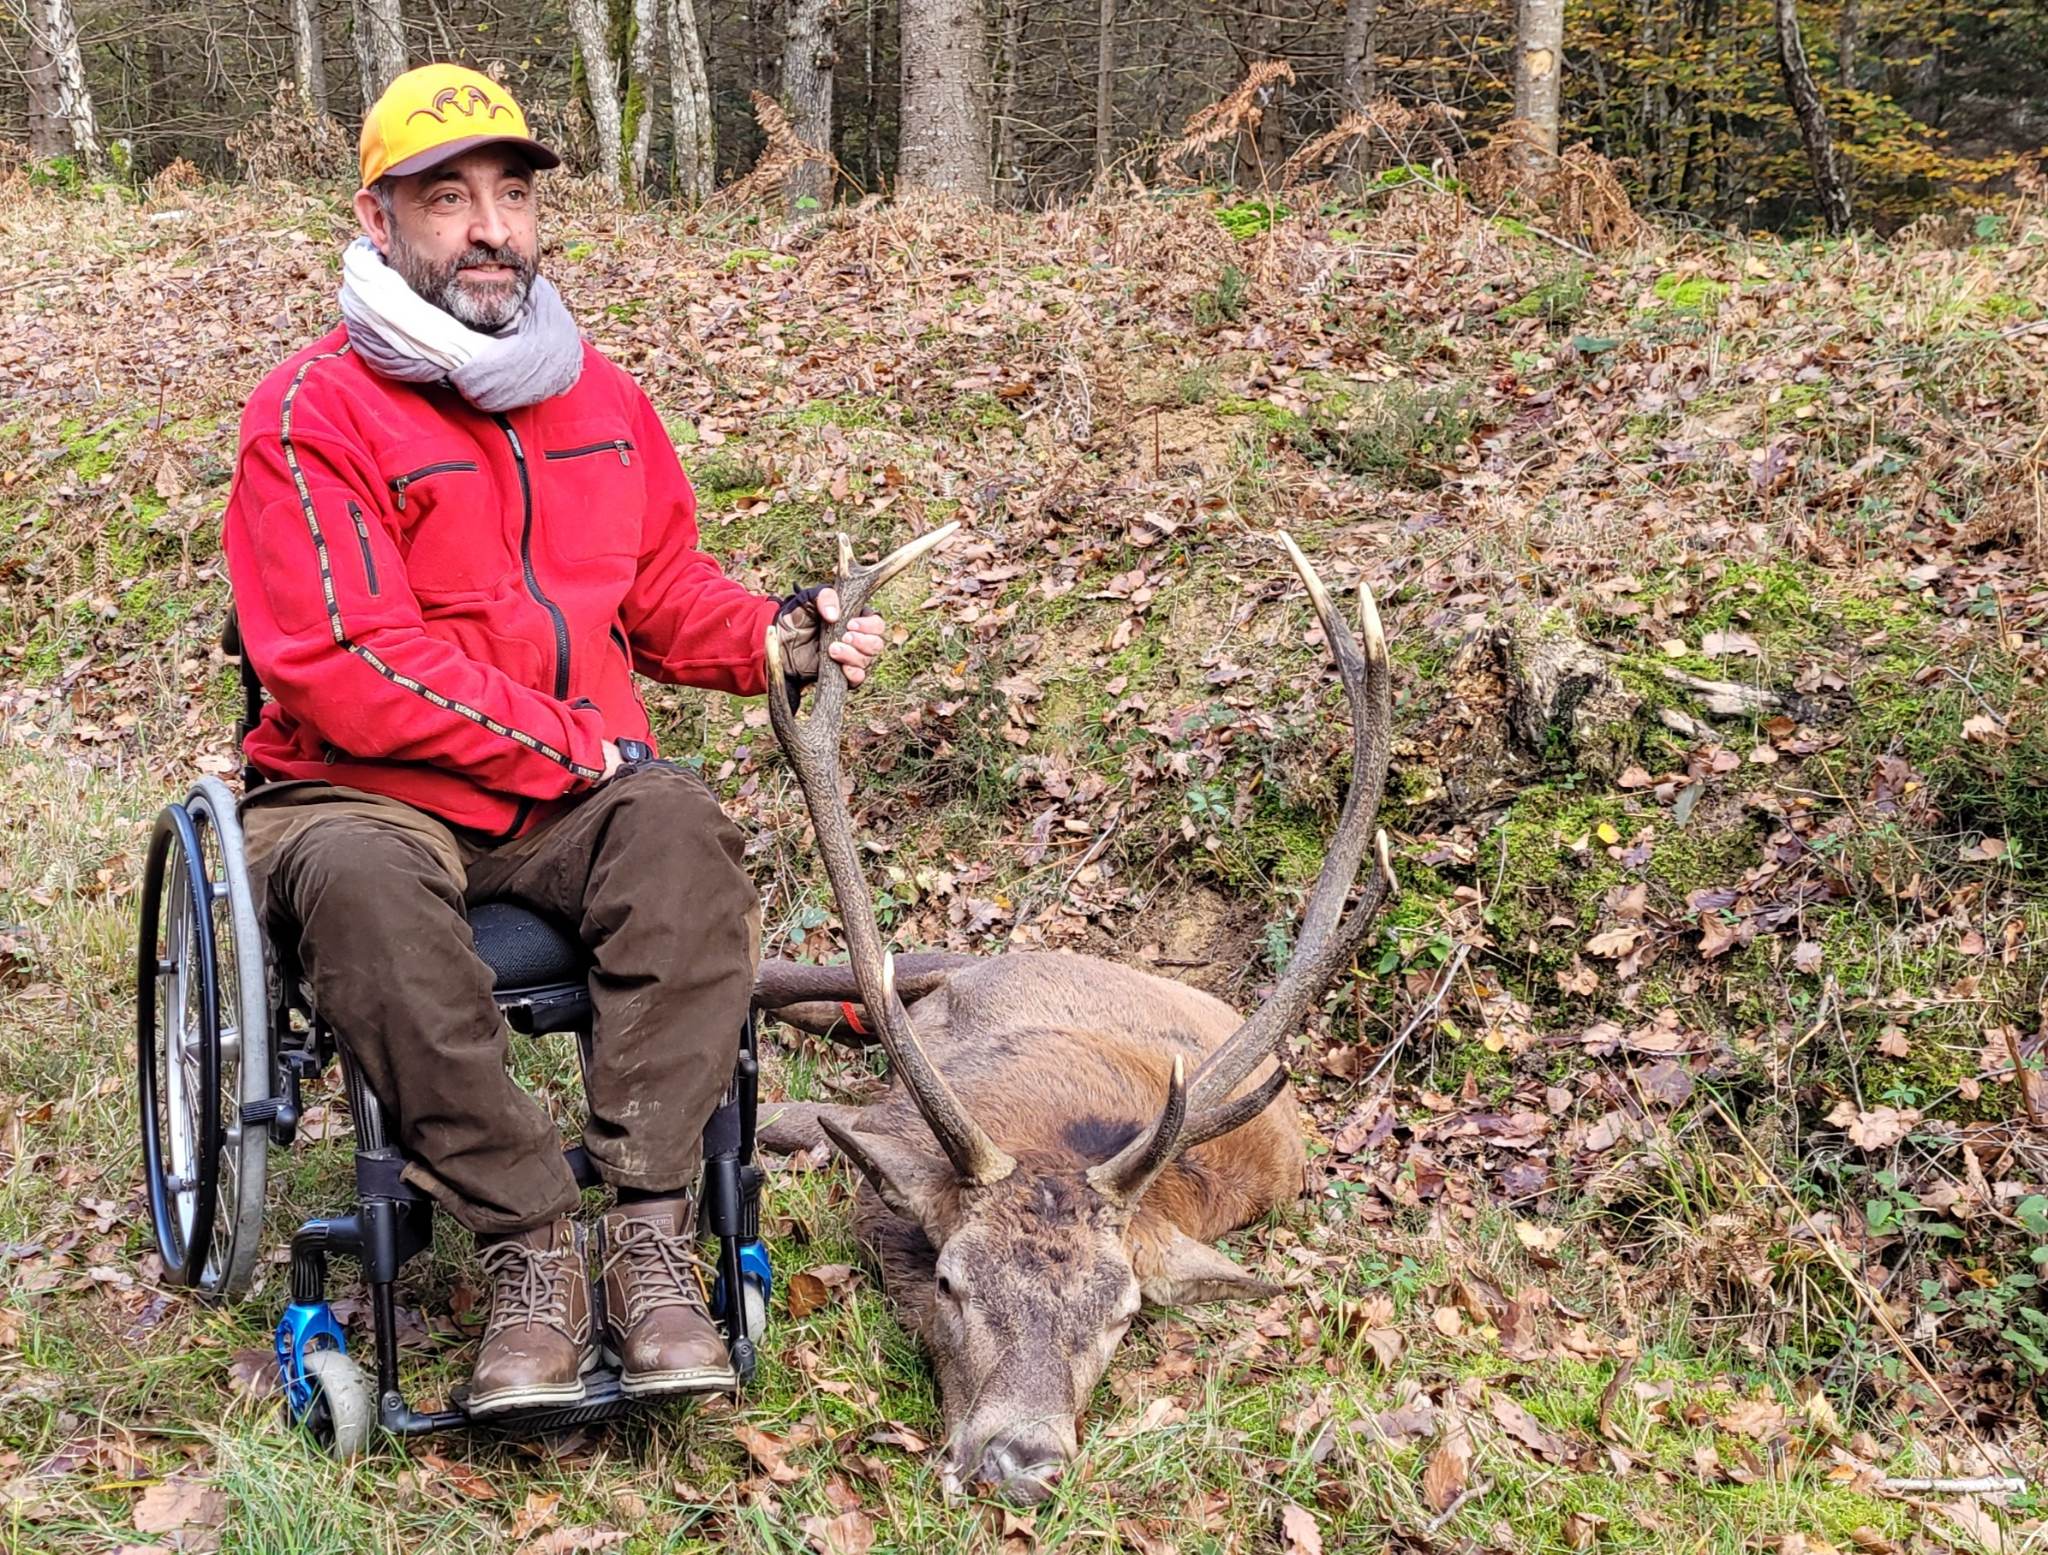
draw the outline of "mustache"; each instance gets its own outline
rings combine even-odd
[[[496,247],[478,244],[470,247],[450,263],[448,274],[452,276],[472,266],[499,265],[512,269],[520,280],[530,280],[535,270],[533,261],[509,246]]]

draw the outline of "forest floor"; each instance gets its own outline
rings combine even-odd
[[[1311,1192],[1231,1247],[1288,1291],[1265,1309],[1184,1311],[1138,1324],[1088,1415],[1085,1461],[1031,1518],[938,1494],[933,1386],[852,1243],[844,1172],[778,1165],[766,1213],[782,1287],[762,1377],[743,1400],[528,1445],[437,1437],[332,1465],[282,1419],[267,1369],[288,1228],[345,1198],[345,1107],[332,1092],[273,1171],[272,1257],[246,1303],[210,1307],[162,1284],[143,1205],[131,1079],[136,878],[151,815],[201,773],[235,769],[219,531],[241,399],[270,365],[330,326],[346,208],[332,189],[159,187],[140,199],[0,189],[0,1547],[24,1550],[1120,1550],[2015,1550],[2040,1537],[2047,1219],[2048,519],[2043,486],[2048,226],[2003,216],[1921,228],[1891,246],[1645,239],[1595,260],[1433,187],[1389,178],[1363,198],[1278,213],[1187,193],[1004,218],[915,205],[853,212],[798,233],[612,211],[551,186],[544,262],[588,332],[652,394],[698,486],[706,547],[765,590],[820,577],[842,528],[868,553],[952,517],[967,531],[888,597],[897,642],[849,730],[855,808],[900,946],[1085,948],[1162,969],[1248,1005],[1269,979],[1335,813],[1349,732],[1304,600],[1271,536],[1289,529],[1333,585],[1373,584],[1396,659],[1397,752],[1386,811],[1403,895],[1293,1052],[1311,1143]],[[698,762],[748,829],[775,951],[830,957],[835,928],[797,791],[754,704],[656,691],[668,751]],[[430,1400],[462,1379],[481,1317],[473,1262],[451,1235],[403,1283],[412,1386]],[[770,1087],[817,1095],[868,1067],[779,1031]],[[1897,1489],[1885,1475],[2028,1475],[2020,1496]],[[530,1081],[569,1112],[574,1057],[546,1042],[521,1054]]]

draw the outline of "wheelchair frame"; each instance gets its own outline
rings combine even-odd
[[[385,1112],[317,1010],[289,955],[267,945],[245,865],[237,799],[224,783],[210,776],[158,814],[146,854],[136,963],[138,1093],[150,1214],[167,1279],[219,1300],[239,1298],[251,1287],[263,1228],[268,1150],[293,1144],[303,1117],[303,1086],[338,1057],[355,1134],[356,1207],[352,1213],[309,1219],[290,1238],[290,1301],[274,1332],[279,1375],[289,1412],[339,1457],[362,1450],[374,1427],[409,1436],[469,1425],[516,1433],[554,1430],[622,1414],[632,1407],[608,1367],[590,1373],[582,1402],[471,1417],[457,1394],[448,1410],[416,1411],[400,1387],[395,1282],[404,1265],[431,1245],[434,1203],[402,1177],[407,1158],[394,1145]],[[753,1158],[760,1067],[752,1012],[742,1028],[732,1082],[705,1131],[700,1233],[718,1238],[718,1276],[711,1300],[742,1385],[753,1375],[774,1278],[758,1228],[762,1172]],[[495,989],[496,1002],[513,1031],[531,1035],[573,1031],[587,1056],[592,1015],[586,982],[566,975]],[[330,1257],[355,1258],[368,1285],[375,1380],[355,1362],[325,1296]],[[486,919],[564,940],[545,920],[514,903],[489,903],[471,911],[474,929]],[[264,693],[253,670],[242,657],[243,737],[261,715]],[[598,1181],[584,1149],[574,1145],[564,1155],[579,1186]],[[241,656],[231,612],[222,647]],[[261,777],[245,766],[245,789],[259,787]]]

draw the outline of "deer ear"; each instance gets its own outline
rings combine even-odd
[[[1133,1259],[1144,1304],[1155,1307],[1172,1307],[1230,1301],[1266,1300],[1280,1293],[1282,1288],[1258,1279],[1211,1246],[1172,1228],[1160,1240],[1141,1245]]]
[[[816,1121],[838,1150],[858,1169],[890,1210],[926,1227],[944,1189],[954,1181],[949,1163],[893,1136],[859,1132],[833,1116],[820,1113]]]

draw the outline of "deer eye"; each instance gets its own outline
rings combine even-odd
[[[936,1283],[937,1292],[943,1298],[949,1301],[958,1300],[958,1289],[954,1282],[945,1274],[939,1274]]]

